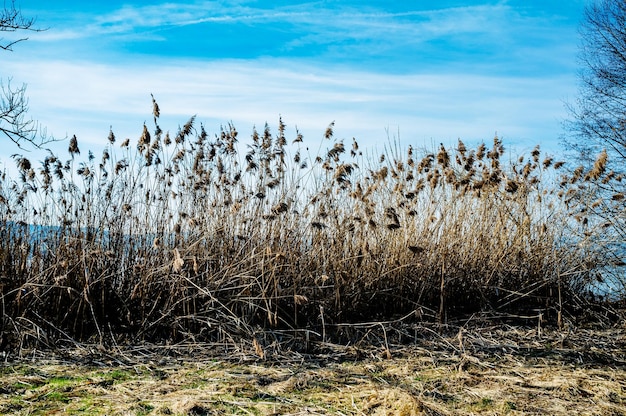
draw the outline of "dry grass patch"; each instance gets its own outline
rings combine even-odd
[[[51,361],[17,363],[3,366],[0,381],[0,413],[25,414],[190,415],[237,414],[276,415],[280,414],[389,415],[525,415],[532,414],[571,415],[622,415],[626,410],[626,355],[623,347],[626,337],[622,329],[595,333],[583,331],[571,336],[569,347],[553,348],[547,344],[557,338],[557,334],[530,337],[525,331],[515,330],[499,333],[480,331],[468,335],[464,352],[449,349],[453,338],[434,340],[421,346],[391,347],[392,359],[384,359],[379,348],[360,352],[369,359],[355,360],[354,349],[336,347],[337,354],[305,358],[287,354],[281,361],[261,361],[253,352],[216,358],[198,349],[196,356],[183,355],[176,358],[147,358],[133,364],[100,367]],[[587,355],[585,340],[590,338],[606,342],[606,356]],[[498,341],[499,351],[488,348]],[[517,351],[513,351],[511,340],[516,340]],[[478,339],[483,340],[484,348],[478,345]]]

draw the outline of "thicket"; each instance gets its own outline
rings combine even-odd
[[[460,140],[454,149],[441,146],[431,153],[390,142],[381,155],[364,154],[355,141],[336,140],[330,124],[317,150],[310,149],[298,132],[289,141],[281,119],[274,135],[268,126],[239,143],[239,132],[230,124],[212,137],[192,118],[172,136],[159,127],[159,106],[154,102],[154,127],[151,132],[145,124],[138,142],[118,141],[112,131],[100,157],[90,153],[82,159],[76,136],[69,141],[68,157],[50,153],[37,166],[24,156],[15,156],[20,178],[0,177],[0,271],[2,348],[56,345],[61,342],[160,342],[199,341],[240,342],[268,332],[277,340],[312,340],[355,342],[342,324],[400,319],[404,323],[441,323],[482,314],[521,318],[539,314],[556,325],[575,320],[593,298],[610,290],[614,296],[624,296],[624,279],[620,277],[619,236],[612,235],[610,220],[598,215],[602,206],[623,207],[623,194],[597,199],[597,185],[623,179],[606,169],[606,153],[601,153],[592,169],[570,169],[535,148],[530,154],[508,162],[501,139],[469,149]]]

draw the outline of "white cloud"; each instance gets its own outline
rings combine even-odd
[[[370,8],[323,9],[317,2],[273,9],[258,8],[255,3],[205,1],[188,4],[170,3],[148,6],[126,6],[98,17],[79,16],[49,31],[37,34],[19,48],[24,51],[3,62],[1,75],[14,74],[14,83],[27,82],[32,114],[57,137],[76,134],[82,143],[100,144],[106,137],[110,125],[118,137],[139,137],[143,121],[152,122],[150,93],[154,94],[162,108],[163,128],[174,131],[194,113],[210,132],[218,132],[219,126],[232,120],[245,138],[254,124],[261,129],[266,121],[275,127],[280,114],[293,135],[296,124],[309,142],[316,145],[328,123],[336,120],[336,136],[350,140],[354,135],[364,147],[384,143],[387,132],[415,145],[456,141],[457,136],[465,140],[490,140],[496,131],[509,143],[524,150],[538,143],[556,149],[561,119],[566,116],[562,101],[576,92],[575,72],[552,71],[552,75],[517,71],[515,76],[502,69],[525,65],[528,60],[544,63],[567,60],[572,51],[566,48],[573,42],[549,25],[550,17],[529,17],[503,2],[493,5],[388,13]],[[93,45],[100,48],[107,36],[165,38],[164,28],[220,21],[268,25],[298,34],[287,39],[284,48],[308,48],[312,45],[337,45],[336,54],[344,53],[341,42],[347,39],[356,63],[270,58],[253,60],[201,59],[178,59],[166,56],[133,58],[120,53],[77,57],[74,49],[84,51]],[[447,45],[461,42],[489,54],[489,42],[503,50],[506,58],[488,62],[449,59],[444,66],[410,56],[431,41],[444,39]],[[390,57],[389,68],[369,68],[358,60],[391,48],[401,52]],[[554,42],[551,47],[526,45],[519,34],[531,35],[540,41]],[[393,71],[396,63],[415,65],[415,71]],[[447,47],[433,52],[432,60],[446,60]],[[39,55],[42,45],[52,52]]]
[[[9,61],[7,71],[20,75],[18,82],[27,80],[32,114],[57,137],[76,134],[82,142],[102,143],[111,124],[117,136],[139,137],[143,121],[151,122],[150,92],[154,94],[161,107],[164,121],[162,127],[174,131],[192,115],[197,114],[199,122],[204,122],[208,131],[217,132],[220,125],[232,120],[244,136],[248,135],[253,124],[261,128],[266,121],[275,127],[280,114],[291,130],[296,124],[310,142],[316,143],[328,123],[335,120],[338,137],[357,137],[363,145],[381,144],[387,127],[394,134],[399,128],[402,139],[417,144],[454,140],[458,137],[470,140],[489,140],[496,131],[507,139],[528,146],[543,142],[554,144],[560,130],[560,117],[565,116],[562,101],[571,91],[572,80],[567,78],[538,79],[452,74],[389,75],[335,68],[322,69],[277,59],[261,61],[155,61],[138,65],[119,66],[81,62],[43,61],[37,63]]]
[[[468,6],[430,10],[417,10],[393,13],[366,7],[355,8],[336,5],[330,8],[318,3],[306,3],[269,9],[244,4],[213,1],[205,1],[193,3],[168,3],[138,6],[126,5],[109,13],[93,16],[93,20],[82,14],[75,17],[64,15],[63,29],[45,32],[33,40],[40,41],[51,41],[108,35],[127,35],[166,29],[173,26],[185,26],[213,22],[242,22],[252,25],[273,25],[287,31],[305,27],[307,34],[290,43],[291,47],[315,43],[336,43],[346,39],[374,42],[391,45],[418,44],[434,39],[450,36],[481,34],[490,37],[501,37],[505,27],[513,25],[522,25],[533,31],[549,32],[550,28],[546,24],[546,19],[523,17],[514,9],[504,4]]]

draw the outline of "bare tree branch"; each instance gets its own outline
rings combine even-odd
[[[582,65],[580,76],[581,85],[577,102],[568,107],[572,119],[565,123],[571,136],[565,141],[569,148],[579,151],[583,160],[590,155],[589,149],[606,148],[610,154],[614,170],[619,171],[626,171],[626,2],[611,0],[595,0],[588,4],[585,10],[581,27],[580,61]]]
[[[35,20],[34,18],[27,18],[23,16],[21,10],[15,6],[15,2],[13,0],[9,6],[5,6],[0,12],[0,32],[32,31],[37,32],[42,30],[33,27]],[[27,37],[4,41],[4,39],[0,37],[0,49],[11,51],[13,46],[18,43],[28,39]]]
[[[581,63],[579,92],[576,103],[568,106],[571,118],[564,124],[569,134],[564,140],[567,147],[575,152],[574,157],[585,166],[591,168],[589,172],[606,172],[602,174],[586,175],[584,184],[579,185],[578,192],[570,201],[577,200],[571,207],[597,221],[601,228],[588,227],[592,220],[582,228],[585,244],[599,248],[606,259],[617,259],[597,272],[599,277],[612,279],[624,288],[625,269],[619,264],[626,263],[626,180],[626,100],[626,0],[591,0],[586,6],[580,30],[581,42],[579,58]]]
[[[28,107],[28,100],[25,94],[26,86],[24,85],[18,88],[12,88],[9,81],[6,86],[0,81],[0,133],[12,141],[20,147],[22,142],[26,142],[37,143],[36,137],[38,132],[38,127],[35,121],[27,117]]]
[[[16,88],[12,88],[10,78],[5,85],[0,79],[0,137],[9,139],[19,147],[23,149],[23,144],[28,143],[36,147],[40,147],[54,140],[53,138],[47,138],[44,132],[40,132],[38,124],[32,119],[27,117],[29,108],[26,93],[26,85]],[[27,31],[38,32],[43,29],[33,28],[35,19],[24,17],[20,9],[16,7],[15,1],[11,1],[9,6],[5,5],[0,12],[0,32],[18,32]],[[7,40],[0,38],[0,49],[7,51],[12,51],[15,44],[28,39],[27,37],[18,37],[17,39]]]

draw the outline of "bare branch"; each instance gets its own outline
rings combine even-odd
[[[55,139],[47,138],[45,132],[40,130],[38,125],[33,119],[26,117],[29,110],[25,84],[17,88],[12,88],[10,78],[6,85],[0,80],[0,138],[7,138],[21,148],[25,142],[39,148]],[[8,32],[29,31],[38,32],[42,30],[33,27],[35,19],[24,17],[20,9],[16,7],[15,1],[11,1],[9,6],[5,5],[0,12],[0,32]],[[28,38],[19,36],[17,39],[5,40],[0,37],[0,50],[12,51],[12,46]]]
[[[581,83],[577,103],[568,107],[571,118],[566,125],[571,137],[565,140],[569,148],[580,152],[582,160],[590,147],[595,147],[597,152],[600,148],[605,148],[611,153],[612,169],[619,171],[626,170],[626,88],[626,3],[622,1],[606,0],[594,0],[586,6],[581,27],[581,46],[579,55],[582,66],[580,74]]]
[[[28,18],[24,17],[20,9],[16,7],[15,2],[12,0],[10,6],[5,6],[0,12],[0,32],[6,32],[29,31],[38,32],[42,30],[33,27],[35,20],[34,18]],[[11,51],[13,46],[17,43],[29,39],[26,37],[6,41],[0,38],[0,49]]]
[[[24,85],[18,88],[12,88],[9,81],[6,86],[0,82],[0,132],[20,147],[20,142],[27,141],[34,143],[38,129],[36,124],[33,120],[26,117],[28,110],[28,100],[25,94],[26,86]]]

